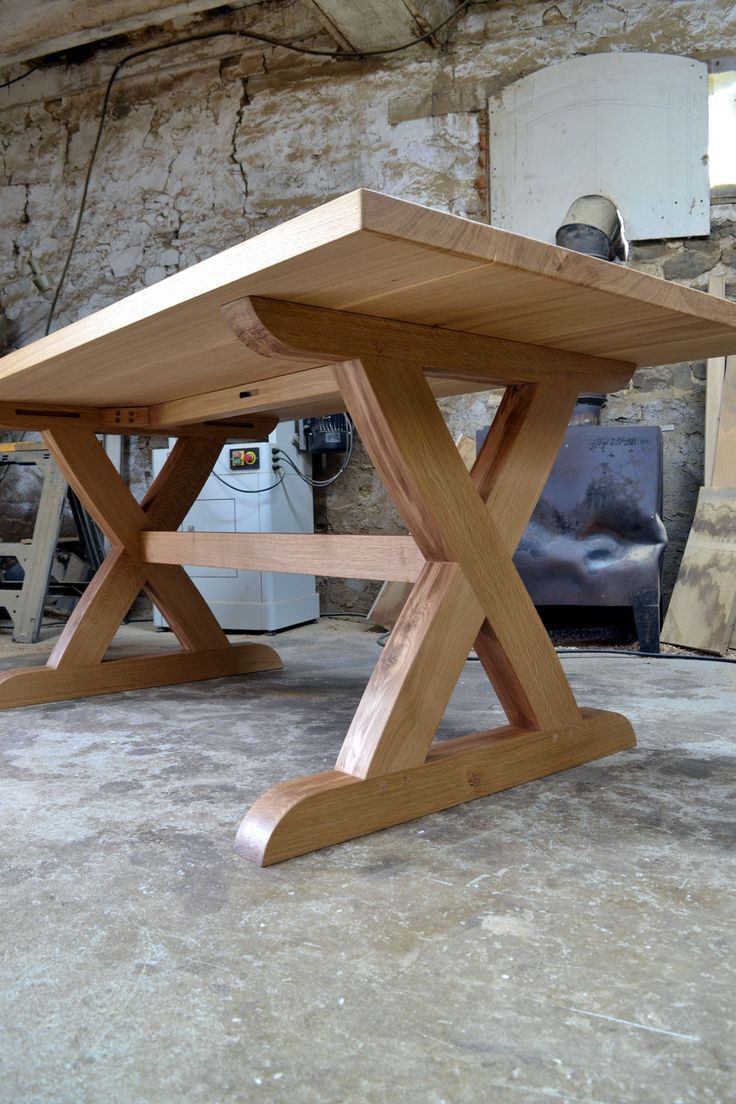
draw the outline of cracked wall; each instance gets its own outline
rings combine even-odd
[[[473,218],[487,218],[487,97],[520,76],[583,52],[641,50],[683,54],[703,60],[733,52],[736,5],[725,0],[625,0],[610,2],[501,0],[472,7],[452,30],[446,48],[421,47],[384,59],[336,62],[224,38],[151,55],[123,68],[113,91],[80,234],[54,325],[78,318],[329,198],[362,185]],[[246,25],[283,39],[297,39],[314,48],[334,49],[311,8],[300,0],[253,5],[244,12],[220,11],[45,63],[38,73],[0,93],[0,221],[3,274],[0,338],[6,348],[21,346],[42,333],[51,295],[34,289],[28,258],[55,284],[71,235],[106,80],[112,68],[127,52],[188,34]],[[659,424],[665,427],[665,512],[670,538],[664,585],[671,587],[692,514],[702,471],[703,365],[680,365],[638,372],[632,388],[610,399],[605,420]],[[642,244],[634,248],[633,265],[702,288],[710,272],[734,276],[736,208],[715,206],[711,237],[695,241]],[[316,496],[315,515],[319,529],[338,532],[400,532],[401,525],[360,446],[347,476]],[[36,481],[10,475],[0,487],[7,539],[29,534]],[[453,432],[472,432],[491,417],[498,397],[491,394],[445,401],[442,406]],[[376,587],[370,583],[334,580],[325,584],[324,607],[335,610],[365,610]],[[127,473],[137,491],[150,479],[150,441],[139,437],[128,448]]]

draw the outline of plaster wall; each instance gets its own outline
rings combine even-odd
[[[736,6],[729,0],[647,0],[538,2],[499,0],[473,6],[454,26],[444,47],[421,46],[390,57],[360,61],[330,61],[224,37],[165,50],[126,64],[114,86],[81,228],[54,324],[67,323],[347,190],[363,185],[476,219],[487,218],[487,97],[524,74],[582,53],[633,50],[682,54],[704,60],[733,52]],[[307,0],[271,0],[243,11],[218,10],[192,22],[173,22],[136,37],[46,60],[32,76],[0,92],[0,219],[2,272],[0,342],[8,350],[42,335],[51,292],[38,292],[32,284],[29,257],[54,286],[62,268],[98,123],[104,85],[113,66],[129,52],[191,34],[243,26],[316,48],[335,49]],[[638,371],[632,388],[611,398],[604,417],[609,422],[659,424],[665,429],[665,518],[670,538],[664,584],[668,592],[674,580],[702,476],[704,367],[701,363]],[[736,279],[736,208],[715,205],[710,238],[634,244],[634,266],[704,289],[710,272]],[[339,532],[399,532],[402,526],[360,446],[348,474],[314,500],[318,529]],[[28,473],[0,485],[5,540],[29,534],[37,481]],[[442,407],[453,433],[472,432],[491,418],[499,396],[490,394],[445,401]],[[324,609],[365,611],[376,585],[334,579],[325,584]],[[150,440],[139,437],[127,449],[128,476],[136,491],[150,479]]]

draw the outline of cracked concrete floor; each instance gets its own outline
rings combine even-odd
[[[283,672],[16,710],[2,714],[2,797],[0,1102],[139,1104],[265,1102],[453,1104],[550,1100],[608,1104],[704,1104],[734,1100],[734,909],[728,880],[733,866],[735,667],[718,664],[582,656],[563,660],[581,702],[624,710],[638,729],[638,749],[263,871],[231,853],[233,834],[246,805],[278,779],[330,767],[378,650],[375,634],[347,621],[325,621],[274,638],[286,664]],[[447,736],[477,727],[498,708],[479,667],[469,663],[444,721]],[[118,638],[127,650],[171,647],[171,638],[128,625]],[[38,661],[49,645],[21,648],[3,640],[2,666]]]

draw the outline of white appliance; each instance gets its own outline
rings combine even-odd
[[[222,450],[213,471],[180,527],[182,531],[212,532],[313,533],[312,489],[283,461],[279,472],[273,471],[272,446],[281,448],[304,475],[311,475],[311,459],[293,445],[294,423],[290,421],[278,425],[266,442],[229,443]],[[192,566],[185,568],[207,602],[222,628],[227,631],[273,631],[317,619],[319,615],[319,603],[314,576]],[[153,474],[158,475],[171,449],[154,449],[153,454]],[[154,625],[160,629],[169,627],[160,611],[154,606]]]

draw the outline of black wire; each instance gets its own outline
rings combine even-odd
[[[682,655],[673,653],[608,649],[592,649],[556,648],[557,654],[568,655],[611,655],[618,656],[623,655],[638,658],[648,658],[736,664],[736,659],[731,659],[727,657],[703,655]]]
[[[582,649],[558,647],[554,650],[560,655],[591,656],[600,655],[627,656],[635,658],[648,658],[736,664],[736,660],[727,657],[698,655],[681,655],[673,653],[635,651],[608,649]],[[390,630],[377,637],[376,643],[381,647],[385,647],[387,641],[391,634]],[[478,656],[467,656],[467,662],[479,662]]]
[[[122,68],[132,60],[165,50],[172,49],[185,44],[223,37],[245,38],[303,54],[327,57],[337,60],[358,60],[374,56],[383,56],[400,52],[426,41],[451,21],[455,20],[477,0],[466,0],[447,17],[421,36],[399,46],[381,50],[359,51],[337,51],[317,50],[241,29],[200,33],[135,51],[123,57],[115,66],[108,80],[103,98],[97,130],[86,172],[77,216],[69,247],[59,280],[57,284],[49,310],[44,332],[47,336],[50,331],[54,315],[75,249],[85,210],[92,173],[101,141],[113,84]]]
[[[364,613],[351,613],[331,611],[321,611],[321,616],[329,618],[359,618],[364,620],[368,614]]]
[[[352,447],[346,455],[346,459],[341,466],[337,473],[333,476],[326,480],[315,480],[304,475],[290,457],[279,450],[276,451],[279,453],[278,460],[287,462],[299,478],[313,488],[323,488],[331,485],[344,474],[349,464],[352,457]]]
[[[286,474],[282,474],[280,479],[275,483],[268,487],[251,490],[236,486],[229,483],[214,471],[211,473],[219,481],[228,488],[239,493],[248,494],[260,494],[278,487],[284,480]]]
[[[290,465],[299,478],[313,488],[323,488],[331,485],[344,474],[351,461],[354,448],[354,430],[352,421],[348,414],[340,414],[344,421],[348,438],[348,445],[345,456],[340,468],[333,476],[325,480],[315,480],[305,475],[294,462],[290,456],[280,448],[275,448],[274,452],[279,460],[283,460]]]
[[[26,70],[26,71],[15,77],[0,84],[0,90],[7,88],[16,83],[24,79],[40,67],[37,65],[33,65]]]

